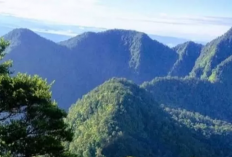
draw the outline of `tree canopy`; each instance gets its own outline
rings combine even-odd
[[[152,156],[159,157],[188,157],[195,155],[201,157],[205,156],[218,157],[217,151],[213,146],[209,147],[204,137],[192,130],[185,127],[165,113],[153,99],[145,90],[130,82],[124,79],[111,79],[93,90],[71,107],[66,120],[72,127],[75,132],[74,140],[68,145],[71,152],[78,154],[81,157],[124,157],[128,156],[143,157],[148,157]]]

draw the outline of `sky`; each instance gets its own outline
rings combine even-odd
[[[55,27],[59,25],[81,26],[101,28],[111,29],[115,28],[124,29],[131,29],[147,33],[167,36],[171,36],[185,38],[192,40],[204,41],[208,41],[224,33],[232,27],[232,0],[0,0],[0,25],[5,24],[7,19],[8,25],[12,25],[17,23],[20,28],[20,20],[16,21],[15,18],[22,19],[20,18],[28,19],[22,24],[25,25],[36,20],[38,24],[37,29],[42,29],[41,25],[44,23],[48,23],[55,28],[49,27],[49,31],[59,31]],[[69,33],[73,30],[62,30],[64,34]]]

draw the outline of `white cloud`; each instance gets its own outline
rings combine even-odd
[[[119,7],[109,6],[104,5],[103,0],[1,0],[0,10],[0,14],[10,14],[14,16],[22,17],[63,24],[95,27],[108,28],[112,28],[133,29],[149,33],[163,35],[176,36],[190,38],[194,38],[198,40],[209,40],[224,33],[232,24],[232,19],[227,19],[211,17],[179,16],[171,16],[165,13],[156,14],[150,15],[143,14],[127,10],[123,10]]]
[[[75,21],[80,22],[86,22],[85,18],[87,17],[91,10],[96,10],[97,5],[96,7],[97,0],[5,0],[3,4],[0,7],[0,13],[6,13],[21,17],[37,19],[50,21],[66,23],[75,23]]]
[[[35,28],[31,28],[29,29],[35,32],[46,33],[51,34],[64,35],[72,37],[78,35],[76,33],[70,30],[65,31],[64,29],[64,31],[58,30],[47,30]]]

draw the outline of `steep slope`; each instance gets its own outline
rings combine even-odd
[[[192,112],[197,112],[205,116],[208,116],[217,119],[226,120],[224,121],[232,122],[232,104],[231,106],[232,98],[230,90],[225,89],[224,84],[220,83],[215,83],[213,84],[208,81],[201,80],[189,78],[184,79],[172,78],[157,78],[152,81],[145,83],[141,86],[152,94],[154,99],[160,104],[164,104],[170,107],[185,109]]]
[[[137,83],[141,83],[145,80],[150,80],[157,76],[166,76],[170,70],[177,58],[177,54],[174,51],[160,43],[149,38],[146,34],[134,31],[120,30],[110,30],[105,32],[95,33],[85,33],[69,40],[62,42],[61,41],[61,45],[67,46],[72,51],[76,53],[77,58],[82,58],[78,61],[84,63],[82,64],[86,64],[86,68],[90,71],[98,74],[98,76],[104,76],[104,78],[109,78],[114,76],[125,77],[133,80]]]
[[[198,139],[205,140],[207,139],[196,134],[196,133],[177,123],[156,104],[147,92],[136,85],[123,79],[112,79],[92,91],[86,95],[74,105],[70,108],[68,116],[66,120],[74,130],[75,134],[73,142],[67,145],[71,151],[81,156],[87,157],[98,156],[114,157],[125,156],[141,156],[146,157],[150,156],[163,157],[180,157],[193,156],[195,155],[201,157],[209,156],[214,157],[218,150],[215,150],[207,144],[198,140]]]
[[[232,156],[232,148],[231,144],[232,136],[232,108],[231,104],[232,98],[231,96],[232,94],[228,87],[223,83],[218,82],[212,83],[205,80],[202,80],[190,78],[181,79],[177,78],[172,78],[157,78],[150,82],[147,82],[142,85],[142,87],[152,94],[153,99],[160,103],[163,109],[175,120],[181,124],[207,138],[207,144],[221,151],[218,151],[218,156]],[[203,139],[199,141],[205,141],[203,137]]]
[[[43,38],[31,31],[27,29],[16,29],[4,36],[5,39],[10,41],[10,46],[7,50],[8,54],[6,55],[5,60],[9,59],[13,60],[13,69],[15,73],[19,72],[31,74],[32,75],[37,74],[46,79],[50,84],[54,79],[56,83],[52,86],[53,96],[59,103],[60,107],[64,108],[72,103],[64,94],[71,91],[67,90],[70,85],[67,85],[69,80],[67,79],[68,73],[74,69],[69,65],[70,59],[70,51],[65,47],[58,45],[53,42]]]
[[[209,43],[203,48],[201,53],[198,59],[197,60],[192,72],[191,73],[192,77],[193,76],[204,78],[208,78],[212,73],[212,70],[218,65],[232,55],[232,27],[228,32]]]
[[[223,82],[224,85],[225,83],[225,89],[226,87],[230,88],[232,84],[232,79],[231,81],[232,75],[232,55],[226,59],[217,66],[213,71],[210,77],[209,76],[209,80],[213,82],[217,82],[218,81]]]
[[[162,105],[163,110],[166,112],[176,121],[190,129],[190,130],[195,131],[207,139],[207,144],[211,146],[220,151],[217,152],[219,157],[219,156],[223,157],[227,156],[228,157],[232,156],[232,147],[231,143],[232,139],[232,123],[230,123],[226,121],[221,120],[212,118],[208,116],[205,116],[197,112],[193,112],[185,110],[186,109],[177,108],[173,108]],[[206,140],[203,137],[202,141]]]
[[[189,74],[194,66],[195,64],[195,62],[199,56],[202,48],[203,46],[200,44],[195,43],[191,41],[190,41],[182,44],[180,44],[173,48],[173,50],[174,50],[178,53],[179,57],[179,58],[175,63],[169,74],[169,75],[173,76],[177,76],[182,77],[189,75]]]
[[[145,34],[133,31],[113,30],[97,33],[85,33],[60,44],[47,40],[27,29],[16,29],[4,36],[6,40],[10,40],[11,42],[6,59],[12,59],[14,62],[14,68],[16,72],[25,72],[29,74],[37,74],[45,78],[50,82],[55,80],[55,83],[53,87],[53,96],[58,102],[59,106],[65,109],[68,109],[72,103],[73,103],[84,94],[105,81],[113,77],[123,77],[131,79],[137,83],[141,83],[152,79],[156,76],[165,76],[173,65],[177,57],[176,52],[161,44],[152,40]]]
[[[165,111],[172,116],[172,118],[187,126],[187,127],[200,132],[204,135],[210,137],[214,135],[224,135],[229,133],[231,135],[227,137],[230,137],[231,139],[232,127],[232,123],[231,123],[221,120],[210,118],[209,116],[205,116],[197,112],[192,112],[184,109],[178,108],[173,108],[162,105],[162,106],[164,110]]]

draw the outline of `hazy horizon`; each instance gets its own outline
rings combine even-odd
[[[232,25],[232,11],[229,6],[232,5],[232,2],[228,0],[216,1],[196,0],[189,2],[182,0],[177,1],[172,0],[168,0],[164,2],[155,0],[149,0],[143,1],[136,0],[132,2],[131,0],[125,2],[121,0],[117,1],[89,0],[66,0],[68,1],[54,0],[46,1],[46,3],[42,0],[38,1],[34,0],[16,0],[0,0],[0,15],[1,31],[4,28],[27,28],[37,32],[73,36],[82,32],[79,30],[88,31],[95,31],[118,28],[119,29],[127,29],[141,31],[150,34],[188,39],[189,40],[207,42],[226,32]]]

